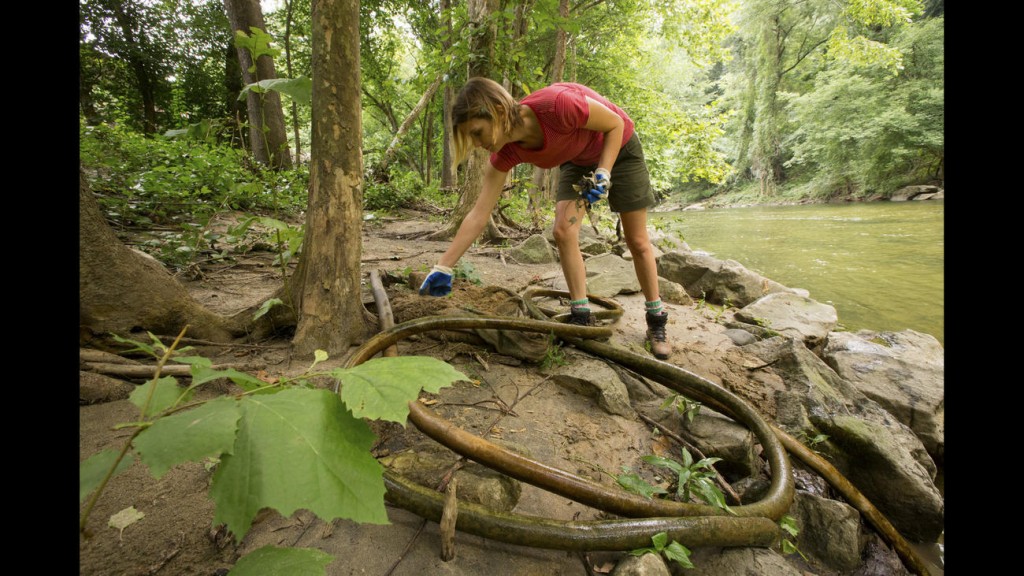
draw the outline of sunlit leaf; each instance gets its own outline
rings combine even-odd
[[[383,468],[369,452],[376,438],[365,422],[352,416],[335,394],[323,389],[289,389],[273,395],[247,396],[240,401],[242,412],[233,453],[222,456],[209,493],[216,504],[214,523],[224,523],[238,539],[244,538],[257,511],[269,507],[287,517],[300,508],[309,510],[325,521],[344,518],[363,523],[387,524],[388,520],[384,507]]]
[[[183,398],[184,389],[178,386],[176,379],[168,375],[155,381],[151,380],[133,390],[129,397],[130,402],[140,409],[143,418],[149,418],[173,406],[181,399],[187,399],[187,395]]]
[[[387,420],[404,424],[408,416],[408,403],[417,399],[421,390],[434,393],[456,381],[470,379],[450,365],[436,358],[413,356],[375,358],[353,368],[332,370],[331,375],[342,382],[341,398],[356,417]]]
[[[186,461],[201,461],[207,457],[218,457],[222,454],[230,452],[234,444],[237,427],[241,412],[236,399],[221,397],[191,409],[158,419],[151,426],[140,432],[133,443],[142,462],[146,464],[155,478],[159,478],[172,467]]]

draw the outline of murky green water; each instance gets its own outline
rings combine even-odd
[[[835,306],[841,326],[850,331],[861,329],[896,331],[911,329],[931,335],[944,343],[944,202],[940,201],[888,202],[737,208],[650,213],[650,225],[673,231],[694,250],[705,251],[720,259],[731,259],[787,287],[808,289],[812,299]]]

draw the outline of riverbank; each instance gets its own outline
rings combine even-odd
[[[539,574],[588,575],[607,572],[630,556],[622,552],[570,552],[510,544],[460,531],[455,534],[455,560],[440,560],[441,533],[437,525],[398,508],[388,507],[389,526],[364,526],[341,520],[323,521],[302,510],[286,517],[271,511],[260,515],[247,538],[238,543],[212,523],[213,506],[206,494],[215,470],[198,462],[178,466],[156,481],[139,462],[113,480],[91,517],[92,538],[80,544],[80,574],[100,575],[163,571],[182,574],[226,571],[245,555],[264,545],[319,549],[333,556],[326,574]],[[543,350],[561,351],[555,373],[480,340],[465,341],[451,334],[402,341],[399,354],[440,357],[472,378],[425,400],[464,429],[599,484],[615,486],[613,475],[627,465],[656,483],[655,468],[645,467],[640,457],[654,452],[677,457],[681,446],[666,432],[655,432],[640,413],[673,433],[699,439],[695,445],[713,455],[729,446],[730,486],[754,503],[764,486],[741,479],[765,468],[743,427],[687,428],[684,420],[661,407],[669,392],[652,381],[623,371],[572,346]],[[437,224],[425,218],[382,218],[364,223],[362,254],[368,310],[374,310],[368,275],[372,269],[381,272],[396,322],[453,311],[463,314],[492,310],[500,295],[519,294],[531,286],[557,288],[561,270],[555,261],[528,263],[517,261],[513,250],[474,246],[462,260],[467,275],[451,298],[425,298],[417,295],[409,274],[429,269],[448,244],[421,240]],[[811,572],[821,576],[843,576],[857,570],[836,568],[850,562],[884,564],[889,575],[907,573],[893,551],[847,505],[828,498],[831,489],[801,465],[795,476],[802,503],[794,510],[803,528],[796,542],[810,559],[768,548],[694,547],[695,575],[738,574],[735,561],[758,563],[762,574],[778,576]],[[816,361],[805,357],[800,346],[758,350],[738,345],[728,322],[734,313],[678,295],[668,306],[674,350],[668,362],[741,395],[765,415],[784,416],[782,399],[808,396],[809,383],[797,380],[792,391],[784,387],[783,366]],[[237,258],[231,266],[208,266],[186,285],[192,295],[210,309],[227,315],[260,302],[281,284],[272,253],[253,252]],[[115,425],[136,419],[135,407],[125,398],[136,385],[113,377],[96,386],[97,374],[84,372],[81,380],[80,451],[82,459],[104,448],[120,448],[127,434]],[[268,379],[299,374],[309,366],[308,359],[291,357],[284,339],[255,345],[197,346],[195,352],[220,363],[244,363],[245,369]],[[406,462],[442,474],[458,460],[446,451],[436,460],[434,444],[411,428],[381,428],[375,456],[396,466]],[[524,484],[513,490],[516,512],[564,522],[598,521],[608,513]],[[611,343],[643,356],[642,296],[624,294],[614,296],[624,315],[612,324]],[[486,483],[491,475],[463,461],[458,494],[471,495],[475,476]],[[812,507],[820,497],[825,506],[841,511],[824,525],[810,525]],[[142,514],[133,521],[112,527],[107,520],[129,507]],[[227,381],[216,383],[209,393],[232,394],[234,387]],[[706,408],[700,426],[721,420]],[[477,500],[496,499],[493,492],[477,492]],[[341,357],[321,364],[325,370],[341,364]],[[890,472],[885,476],[890,485],[899,476]],[[592,381],[611,383],[599,390]],[[843,549],[826,547],[842,541]],[[819,361],[812,369],[826,371]],[[873,402],[860,397],[860,406]],[[425,486],[437,479],[424,477]]]
[[[681,210],[696,210],[749,207],[754,206],[783,206],[813,204],[841,204],[886,201],[909,201],[940,200],[944,199],[944,188],[941,183],[937,182],[902,187],[887,194],[878,193],[866,195],[846,194],[836,194],[826,197],[814,196],[804,193],[804,188],[799,186],[779,190],[770,196],[761,193],[756,184],[751,184],[716,193],[706,197],[696,197],[683,195],[671,196],[660,201],[653,211],[658,212],[667,212]]]

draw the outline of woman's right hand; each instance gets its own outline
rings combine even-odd
[[[419,289],[419,294],[439,297],[448,295],[451,291],[452,287],[452,268],[451,268],[439,264],[434,266],[432,270],[421,285]]]

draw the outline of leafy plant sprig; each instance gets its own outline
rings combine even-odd
[[[673,540],[669,542],[667,532],[660,532],[652,536],[652,546],[630,551],[630,555],[641,556],[648,553],[662,554],[669,560],[677,563],[684,568],[695,568],[690,559],[691,551],[677,541]]]
[[[687,398],[681,395],[673,393],[660,405],[660,409],[666,409],[674,406],[677,412],[686,418],[691,423],[698,414],[702,406],[702,403]]]
[[[87,502],[80,519],[80,532],[86,534],[87,519],[109,480],[139,460],[158,479],[175,466],[190,461],[205,465],[217,461],[209,491],[215,506],[214,524],[223,524],[240,542],[260,509],[273,508],[286,517],[299,509],[307,509],[326,521],[344,517],[358,523],[388,524],[384,503],[383,468],[370,452],[376,438],[365,419],[387,420],[406,425],[410,403],[423,391],[434,393],[467,377],[439,359],[412,356],[374,358],[356,367],[313,371],[328,355],[320,349],[309,367],[301,376],[267,382],[234,369],[215,369],[209,359],[198,356],[177,356],[176,348],[188,326],[168,348],[150,333],[152,344],[114,337],[158,359],[153,379],[135,389],[128,399],[140,409],[139,419],[118,427],[135,429],[120,450],[106,449],[80,463],[80,502]],[[232,575],[265,573],[245,566],[286,566],[294,560],[295,550],[264,549],[265,562],[238,563]],[[242,393],[193,402],[194,391],[205,383],[226,377],[243,389]],[[159,375],[170,359],[190,366],[191,384],[182,387],[174,377]],[[310,378],[327,376],[341,384],[340,394],[310,385]],[[310,549],[303,558],[310,566],[325,563],[322,552]]]
[[[805,561],[808,560],[806,556],[797,546],[794,541],[799,533],[799,530],[793,517],[786,515],[781,518],[779,522],[780,527],[794,539],[792,540],[783,536],[780,543],[783,554],[788,555],[797,552]]]
[[[696,462],[685,447],[681,449],[682,457],[681,463],[673,459],[655,455],[648,455],[641,458],[645,462],[671,470],[676,476],[674,482],[676,489],[674,496],[680,501],[686,502],[695,496],[710,505],[718,507],[730,513],[736,514],[726,503],[724,495],[714,482],[715,472],[711,466],[722,459],[715,457],[704,458]],[[656,495],[669,494],[664,488],[652,485],[630,469],[623,465],[623,474],[616,476],[617,483],[628,491],[650,498]]]

